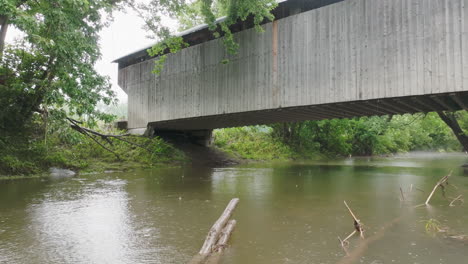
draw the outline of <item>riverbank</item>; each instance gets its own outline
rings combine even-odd
[[[160,138],[148,138],[132,136],[124,138],[133,144],[118,140],[113,140],[105,145],[111,152],[103,148],[87,137],[72,131],[68,131],[64,133],[55,133],[48,136],[46,140],[42,138],[26,137],[22,135],[5,137],[0,142],[0,178],[14,179],[12,178],[35,178],[47,176],[51,167],[61,168],[83,173],[98,173],[108,171],[125,171],[142,168],[165,166],[165,167],[178,166],[188,162],[187,156],[180,150]]]
[[[88,137],[70,129],[69,125],[58,124],[46,126],[42,123],[32,125],[28,132],[12,133],[6,136],[0,135],[0,175],[19,177],[47,174],[50,167],[64,168],[85,173],[111,171],[125,171],[140,168],[180,166],[191,162],[194,166],[219,167],[231,166],[240,163],[301,160],[320,160],[356,156],[383,156],[416,151],[445,152],[457,152],[461,150],[461,146],[452,132],[434,112],[426,115],[419,114],[388,117],[367,117],[351,119],[339,119],[280,124],[220,129],[214,130],[212,148],[201,147],[177,138],[165,140],[160,138],[124,137],[133,144],[110,138],[111,143],[96,137],[111,152],[101,147]],[[122,131],[115,131],[102,125],[102,132],[108,134],[122,134]],[[462,123],[463,127],[468,126],[468,115]]]

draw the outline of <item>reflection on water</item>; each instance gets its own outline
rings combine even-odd
[[[232,197],[239,197],[241,201],[235,213],[238,224],[223,263],[337,263],[344,255],[336,237],[345,237],[352,229],[352,222],[342,202],[346,200],[365,224],[368,237],[379,230],[384,224],[401,215],[403,219],[388,230],[384,238],[372,244],[361,259],[360,263],[465,263],[468,258],[467,244],[425,234],[423,221],[433,218],[461,234],[468,234],[468,212],[465,206],[449,207],[447,201],[437,192],[430,207],[413,209],[409,206],[422,203],[437,180],[451,169],[455,169],[451,181],[459,189],[447,189],[447,198],[462,194],[468,197],[468,177],[464,177],[459,167],[466,159],[464,155],[419,154],[380,158],[356,158],[316,163],[257,164],[232,168],[177,168],[150,170],[136,172],[80,176],[68,179],[34,180],[0,182],[0,263],[184,263],[198,251],[209,228]],[[360,243],[359,238],[352,238],[351,249]],[[406,201],[400,202],[400,186],[404,191]]]

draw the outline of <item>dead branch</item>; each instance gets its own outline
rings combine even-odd
[[[353,232],[346,237],[343,241],[343,242],[347,242],[347,240],[353,236],[357,231],[355,229]]]
[[[416,187],[415,188],[415,189],[423,193],[425,192],[425,191]]]
[[[387,223],[378,231],[373,235],[365,239],[354,249],[346,256],[341,259],[341,260],[336,263],[338,264],[351,264],[356,262],[366,251],[366,250],[370,244],[375,242],[383,238],[387,230],[397,223],[402,219],[402,216],[400,216]]]
[[[223,227],[224,227],[231,216],[239,201],[239,199],[237,198],[233,198],[229,203],[225,210],[222,214],[221,216],[215,223],[210,230],[204,243],[199,253],[204,254],[209,253],[213,251],[213,248],[219,237],[221,233]]]
[[[193,257],[189,263],[189,264],[204,263],[211,254],[217,253],[220,247],[224,247],[224,243],[225,244],[229,238],[230,234],[234,228],[236,222],[229,221],[229,217],[230,218],[239,201],[239,198],[233,198],[229,203],[224,211],[220,217],[211,228],[207,236],[203,245],[198,254]],[[220,254],[223,249],[221,249]]]
[[[346,202],[345,200],[344,203],[354,220],[354,226],[356,230],[356,231],[360,233],[361,238],[364,238],[364,234],[363,233],[364,231],[360,222],[360,221],[355,215],[350,208]]]
[[[338,239],[341,245],[341,246],[346,254],[346,256],[349,256],[349,252],[347,248],[348,248],[349,242],[342,240],[341,239],[338,235]],[[355,230],[354,232],[356,232]]]
[[[444,186],[443,185],[448,179],[451,176],[452,172],[451,170],[450,173],[439,180],[434,187],[432,191],[428,197],[425,203],[427,205],[429,204],[430,200],[437,189],[439,187],[441,187],[442,190],[444,190]]]
[[[454,207],[455,205],[454,203],[458,200],[459,200],[463,203],[464,202],[463,199],[460,198],[464,195],[460,195],[458,196],[454,199],[453,199],[449,205],[450,207]]]
[[[401,199],[403,201],[405,201],[405,195],[404,197],[403,191],[400,185],[400,189]],[[411,186],[412,188],[412,185]]]
[[[88,133],[85,129],[78,125],[75,120],[67,118],[72,124],[71,123],[71,128],[88,137],[92,139],[93,141],[106,150],[110,152],[116,156],[118,160],[121,160],[120,156],[115,152],[111,150],[98,141],[92,134]]]
[[[119,160],[121,159],[119,155],[110,149],[106,147],[100,142],[95,137],[100,138],[109,144],[109,145],[113,146],[111,139],[116,139],[146,150],[151,153],[151,150],[139,144],[130,141],[123,138],[123,137],[132,136],[129,134],[116,135],[108,134],[103,134],[93,130],[80,126],[84,123],[68,117],[66,118],[70,123],[71,128],[86,136],[90,138],[103,148],[108,151],[114,154]]]
[[[208,264],[216,264],[220,262],[222,254],[225,248],[227,248],[227,243],[236,225],[236,220],[230,220],[226,225],[222,232],[221,236],[216,244],[214,251],[214,253],[209,256],[205,263]]]

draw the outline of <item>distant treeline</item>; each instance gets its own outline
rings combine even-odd
[[[444,123],[436,113],[403,115],[375,117],[365,117],[349,119],[339,119],[316,121],[309,121],[248,127],[223,129],[215,131],[215,146],[244,158],[262,160],[296,158],[305,158],[319,155],[328,156],[356,156],[375,155],[422,150],[431,151],[462,151],[462,147],[450,128]],[[468,114],[465,110],[457,113],[460,125],[466,132],[468,129]]]

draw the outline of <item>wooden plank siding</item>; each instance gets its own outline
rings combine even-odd
[[[210,128],[270,122],[311,119],[322,119],[319,110],[313,112],[311,106],[344,107],[329,118],[339,116],[343,111],[350,110],[341,117],[368,109],[370,114],[393,113],[398,106],[397,99],[433,95],[446,96],[456,106],[457,99],[466,102],[468,87],[468,0],[348,0],[288,17],[263,25],[264,33],[259,33],[254,29],[248,29],[234,34],[240,46],[238,54],[231,56],[226,53],[221,39],[213,40],[184,49],[176,54],[170,54],[159,77],[151,73],[154,61],[150,60],[128,66],[119,70],[119,85],[128,93],[129,119],[128,128],[141,128],[153,123],[193,119],[192,125],[203,117],[216,124]],[[267,119],[256,122],[254,117],[250,118],[240,113],[256,113],[259,118],[272,111]],[[284,109],[288,113],[297,113],[297,117],[280,115],[277,109]],[[227,58],[231,61],[227,65],[220,62]],[[183,123],[173,127],[184,129]],[[364,101],[373,101],[371,107]],[[353,107],[361,102],[362,108]],[[382,105],[377,102],[387,100]],[[232,120],[223,120],[223,116]]]

